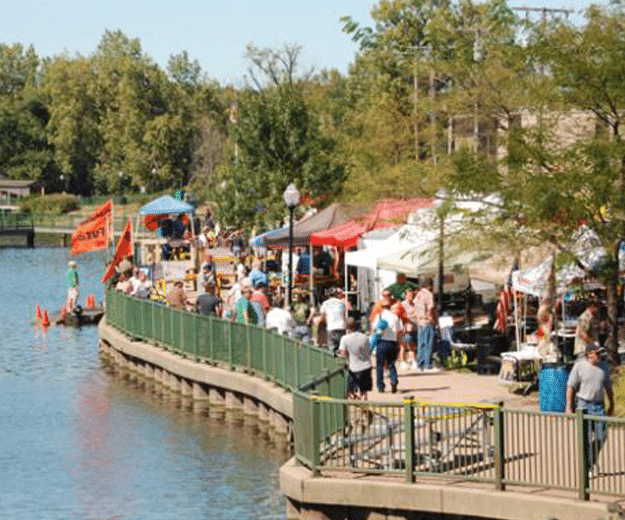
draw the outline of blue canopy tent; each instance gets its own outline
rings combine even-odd
[[[140,217],[154,216],[156,221],[158,221],[158,216],[189,214],[192,234],[196,235],[198,231],[196,228],[194,216],[196,210],[194,206],[168,195],[164,195],[146,204],[139,209],[137,213],[137,222],[134,229],[138,229],[138,221]],[[147,222],[144,223],[148,229],[156,229],[147,226]],[[160,221],[155,224],[160,226]]]
[[[139,209],[138,213],[141,215],[152,215],[173,214],[188,213],[195,214],[195,208],[191,205],[185,202],[176,199],[168,195],[164,195],[150,202]]]
[[[250,240],[250,246],[257,248],[265,248],[265,244],[264,242],[265,238],[277,234],[286,230],[288,230],[288,226],[281,228],[267,231],[259,235],[254,236]]]

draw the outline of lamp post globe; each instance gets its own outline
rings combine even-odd
[[[283,194],[284,201],[289,210],[289,254],[288,271],[287,306],[290,308],[292,301],[292,288],[293,268],[292,264],[293,258],[293,216],[295,208],[299,203],[300,195],[294,183],[290,183],[287,187]]]

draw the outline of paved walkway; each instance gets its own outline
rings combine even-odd
[[[399,383],[397,393],[391,393],[388,372],[385,371],[386,392],[380,393],[375,390],[375,366],[373,370],[374,390],[369,395],[369,401],[397,401],[409,396],[419,399],[440,402],[474,403],[478,402],[494,403],[503,401],[508,408],[532,410],[539,411],[539,396],[537,391],[525,396],[512,392],[509,386],[498,383],[496,375],[480,375],[467,371],[469,369],[445,371],[437,373],[421,373],[415,370],[404,371],[398,370]]]

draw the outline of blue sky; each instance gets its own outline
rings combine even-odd
[[[0,42],[10,44],[18,42],[27,45],[32,44],[39,55],[49,57],[63,53],[88,55],[94,52],[105,30],[120,30],[132,38],[139,38],[144,52],[164,68],[170,56],[186,50],[191,58],[199,61],[203,71],[223,84],[230,83],[240,86],[247,66],[243,57],[246,43],[252,42],[259,47],[277,47],[285,43],[297,43],[303,46],[302,63],[306,69],[314,65],[317,70],[334,67],[345,73],[357,50],[356,46],[342,30],[341,16],[348,15],[365,25],[371,25],[370,10],[377,2],[370,0],[316,0],[312,1],[290,0],[120,0],[99,1],[83,0],[62,0],[52,1],[17,0],[0,2]],[[538,7],[565,7],[579,10],[585,5],[561,0],[526,0],[508,4]]]

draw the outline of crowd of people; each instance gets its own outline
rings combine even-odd
[[[244,235],[240,230],[228,232],[216,228],[211,215],[206,213],[202,232],[195,240],[203,261],[199,273],[194,276],[195,288],[191,291],[181,279],[168,286],[163,283],[153,284],[147,271],[133,265],[129,257],[118,266],[114,289],[138,298],[153,298],[176,309],[183,309],[248,325],[258,326],[299,341],[327,349],[335,355],[347,358],[348,376],[348,394],[350,398],[367,399],[367,393],[373,389],[373,370],[375,365],[375,384],[378,392],[386,392],[386,377],[392,394],[398,391],[398,371],[410,370],[417,373],[432,373],[440,371],[449,353],[450,331],[440,326],[433,290],[433,279],[427,278],[417,285],[398,273],[397,282],[382,290],[379,300],[370,306],[367,313],[362,315],[354,311],[346,294],[339,286],[325,287],[321,300],[311,299],[308,294],[296,292],[290,305],[286,305],[284,277],[269,276],[267,268],[275,260],[246,254]],[[593,301],[579,318],[573,351],[578,360],[568,382],[567,412],[579,407],[594,415],[611,415],[613,410],[613,394],[609,371],[601,356],[603,351],[599,345],[599,302]],[[237,260],[231,267],[233,279],[229,286],[223,287],[212,252],[215,247],[227,247]],[[68,307],[76,303],[78,289],[78,277],[75,263],[71,261],[67,276],[68,292]],[[293,276],[310,274],[312,261],[307,252],[296,251]],[[605,440],[605,432],[598,427],[593,434],[595,456]],[[433,364],[435,343],[438,347],[439,367]],[[605,395],[610,403],[606,410],[603,404]]]

